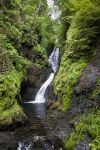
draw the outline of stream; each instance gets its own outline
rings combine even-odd
[[[59,48],[54,48],[54,49],[49,58],[49,62],[51,66],[52,70],[52,71],[49,77],[45,82],[40,88],[36,95],[35,100],[27,102],[24,102],[23,106],[28,117],[29,121],[29,127],[26,127],[30,129],[31,127],[31,132],[28,136],[28,133],[29,131],[25,129],[25,132],[21,132],[25,134],[23,135],[24,134],[20,135],[18,130],[17,132],[18,136],[21,138],[18,143],[18,145],[17,150],[43,150],[56,150],[54,141],[53,144],[50,139],[49,141],[48,130],[49,130],[46,124],[46,102],[45,94],[48,87],[50,85],[54,78],[54,76],[57,70],[58,64],[59,52]],[[57,150],[61,148],[63,147],[57,147]]]
[[[23,129],[20,134],[20,131],[17,131],[18,143],[17,150],[63,150],[63,145],[59,138],[58,137],[54,135],[50,135],[50,127],[47,126],[46,121],[46,115],[47,111],[46,104],[47,99],[46,98],[46,92],[48,87],[52,82],[53,80],[58,67],[59,49],[60,48],[54,48],[54,49],[50,56],[48,60],[52,70],[48,78],[43,84],[38,91],[36,95],[34,100],[30,101],[25,101],[25,103],[23,105],[25,111],[28,117],[29,121],[27,128]],[[54,0],[47,0],[48,7],[49,11],[49,14],[52,20],[56,20],[59,16],[60,15],[59,12],[58,7],[54,4]]]
[[[64,150],[62,141],[63,140],[56,135],[52,126],[48,126],[47,115],[47,99],[46,92],[49,85],[50,85],[54,78],[54,76],[57,70],[58,64],[59,52],[59,48],[54,48],[54,49],[49,58],[49,60],[48,60],[51,66],[51,72],[47,80],[41,86],[36,95],[34,100],[32,101],[23,100],[23,108],[28,118],[27,122],[23,125],[14,129],[10,127],[10,132],[9,130],[7,131],[1,132],[0,137],[0,150]]]

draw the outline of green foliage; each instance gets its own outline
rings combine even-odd
[[[44,67],[47,63],[48,65],[48,60],[46,51],[42,49],[44,48],[40,46],[42,45],[38,44],[35,48],[34,46],[35,49],[33,50],[36,52],[37,56],[37,58],[33,60],[34,65],[35,65],[41,68],[42,67]]]
[[[63,56],[62,57],[62,58],[59,71],[56,77],[55,76],[54,86],[55,92],[58,96],[58,98],[60,102],[61,105],[62,103],[62,108],[64,111],[68,109],[70,107],[73,91],[73,87],[74,85],[77,81],[81,75],[83,69],[87,64],[86,60],[83,58],[80,59],[76,61],[72,60],[68,58],[66,52],[65,52]]]
[[[60,48],[61,47],[62,50],[65,44],[65,41],[67,37],[67,32],[70,26],[73,15],[73,10],[71,4],[70,2],[69,4],[69,0],[64,1],[62,0],[58,0],[58,2],[57,3],[60,8],[62,13],[61,12],[60,21],[60,25],[58,27],[57,32],[58,38],[57,36],[58,40],[58,44]]]
[[[100,141],[99,143],[100,139],[100,120],[99,118],[100,114],[100,110],[93,110],[91,111],[80,118],[80,123],[75,126],[75,131],[71,133],[71,134],[66,140],[66,147],[67,149],[69,145],[75,141],[76,144],[77,142],[77,141],[81,140],[85,140],[86,136],[89,135],[91,139],[89,146],[90,146],[92,150],[99,150],[100,148]],[[72,149],[73,150],[75,145],[73,145],[73,147],[70,146]]]
[[[100,95],[100,79],[99,77],[96,81],[96,83],[93,89],[93,91],[91,97],[93,99],[98,101],[99,103]]]
[[[42,46],[47,48],[48,45],[53,44],[55,40],[55,36],[53,35],[54,31],[54,29],[52,27],[54,26],[54,22],[51,20],[50,19],[46,14],[45,16],[41,17],[38,18],[38,28],[42,29],[40,31],[40,32],[42,36],[41,42]]]
[[[20,51],[22,47],[22,46],[25,42],[25,45],[33,48],[29,51],[33,51],[33,53],[36,48],[36,51],[39,46],[38,45],[42,46],[41,47],[41,50],[44,51],[43,54],[47,60],[46,56],[46,52],[45,54],[46,49],[50,44],[54,43],[54,37],[53,35],[54,31],[52,25],[53,27],[53,21],[48,17],[47,13],[48,13],[46,8],[47,6],[46,1],[38,1],[40,2],[30,0],[26,0],[23,2],[20,0],[13,1],[11,0],[9,2],[9,7],[7,7],[6,4],[2,4],[1,19],[0,23],[1,27],[1,35],[4,36],[5,36],[5,40],[6,40],[8,44],[12,45],[13,47],[17,49],[17,51],[21,53]],[[46,60],[42,60],[45,61],[46,63]],[[4,7],[5,5],[5,8],[2,7]],[[17,7],[18,6],[20,7]],[[42,9],[43,8],[45,9]],[[36,47],[37,45],[37,48]],[[41,56],[42,58],[42,55]]]
[[[23,77],[23,74],[19,73],[15,70],[10,71],[9,73],[0,75],[0,114],[3,114],[1,115],[0,116],[0,124],[2,124],[6,122],[7,124],[12,123],[13,119],[16,119],[17,117],[20,118],[21,116],[19,115],[20,113],[24,115],[24,114],[19,105],[17,104],[16,97],[19,93],[20,89],[20,83]],[[14,115],[16,115],[16,118],[14,118]],[[15,111],[19,110],[18,111],[18,112]]]
[[[61,41],[60,47],[62,48],[61,50],[61,54],[62,54],[60,67],[57,75],[54,81],[54,84],[55,92],[58,96],[59,102],[60,100],[60,106],[62,103],[63,107],[62,109],[66,110],[69,108],[73,94],[73,88],[76,82],[77,82],[81,75],[82,71],[86,66],[91,59],[91,58],[95,57],[96,51],[96,43],[98,39],[98,37],[100,33],[100,11],[98,1],[95,2],[90,0],[80,0],[82,1],[76,0],[68,0],[70,1],[57,0],[58,4],[59,4],[62,11],[61,18],[61,24],[58,30],[59,40],[57,41]]]
[[[73,150],[76,144],[75,138],[74,140],[70,138],[65,145],[66,149],[71,150]]]
[[[68,50],[73,52],[75,55],[75,57],[85,56],[87,55],[88,56],[92,54],[93,52],[92,50],[96,43],[96,40],[100,32],[100,11],[99,7],[95,5],[89,0],[81,1],[81,3],[80,4],[78,0],[74,0],[73,2],[72,0],[73,7],[75,10],[74,16],[73,17],[69,30],[67,34],[67,44]],[[77,52],[77,56],[76,55]]]
[[[61,18],[60,17],[61,24],[58,30],[58,34],[59,38],[58,41],[60,41],[61,53],[62,54],[60,66],[56,78],[55,76],[54,85],[55,93],[58,97],[59,102],[58,107],[62,107],[60,108],[65,111],[70,107],[73,96],[73,92],[74,86],[77,82],[82,74],[82,70],[87,66],[91,59],[92,58],[93,59],[96,55],[96,44],[98,40],[98,38],[100,34],[100,1],[98,0],[66,0],[56,0],[60,7],[62,11]],[[65,141],[65,145],[66,149],[70,150],[74,150],[75,147],[78,141],[82,140],[85,141],[87,137],[88,136],[89,136],[91,140],[89,145],[92,150],[99,150],[100,148],[100,120],[99,118],[100,114],[100,110],[97,108],[96,110],[92,110],[80,117],[80,123],[75,124],[75,131],[73,131]],[[95,83],[96,83],[93,87],[93,91],[91,97],[93,100],[97,100],[99,105],[100,95],[100,80],[99,77]]]
[[[2,112],[2,115],[0,115],[0,125],[9,125],[15,122],[22,122],[22,120],[26,118],[25,114],[23,112],[22,108],[15,102],[13,106],[14,107],[11,107],[8,109]]]
[[[97,39],[100,33],[100,11],[99,6],[100,8],[100,2],[97,0],[98,1],[90,0],[81,0],[81,2],[78,0],[67,0],[65,1],[61,0],[57,0],[58,3],[62,11],[61,18],[61,24],[58,30],[59,40],[61,44],[60,45],[61,47],[65,45],[66,46],[68,51],[72,51],[73,53],[74,54],[69,57],[75,57],[88,56],[92,54],[92,49],[94,49],[96,43],[96,39]],[[77,52],[77,56],[76,54]]]
[[[17,53],[17,49],[10,43],[7,41],[6,36],[7,35],[2,35],[0,36],[0,40],[1,46],[0,44],[1,50],[1,52],[0,57],[3,64],[2,64],[5,68],[4,73],[7,67],[7,64],[10,65],[8,66],[10,70],[15,67],[16,70],[20,72],[25,73],[25,68],[26,70],[27,66],[31,64],[31,62]],[[0,70],[1,73],[3,71],[1,70]]]
[[[0,115],[0,124],[9,124],[15,122],[13,121],[19,119],[24,116],[24,114],[21,107],[17,104],[17,95],[19,95],[20,91],[20,85],[22,81],[26,74],[26,70],[29,65],[34,65],[39,67],[43,67],[48,64],[47,59],[48,61],[47,57],[46,48],[52,43],[54,43],[53,33],[54,31],[52,25],[53,27],[53,22],[48,16],[47,8],[47,4],[46,0],[13,0],[5,0],[0,2],[1,9],[0,14],[0,65],[1,63],[0,70]],[[30,58],[27,58],[27,54],[32,55],[34,55]]]

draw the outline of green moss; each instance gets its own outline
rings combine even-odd
[[[96,81],[96,84],[95,85],[92,93],[91,96],[92,99],[97,100],[99,101],[100,95],[100,79],[99,77]]]
[[[41,67],[39,68],[46,66],[48,64],[48,60],[46,50],[42,47],[41,46],[39,43],[38,46],[37,44],[35,48],[34,46],[34,52],[37,54],[38,58],[39,59],[34,59],[33,62],[36,66]]]
[[[73,0],[65,1],[59,0],[58,2],[61,7],[62,11],[60,30],[62,30],[58,33],[59,35],[59,39],[57,39],[61,42],[60,47],[64,46],[60,53],[62,54],[60,66],[56,78],[55,76],[54,85],[55,92],[58,97],[59,102],[59,106],[62,110],[66,110],[70,107],[73,96],[73,91],[74,85],[79,81],[81,74],[82,76],[82,71],[88,64],[96,55],[96,46],[100,32],[100,1],[98,0]],[[99,118],[100,114],[100,110],[98,109],[96,110],[92,110],[80,117],[80,123],[76,125],[75,126],[75,131],[70,134],[65,143],[66,147],[66,149],[71,150],[69,149],[74,150],[75,146],[79,140],[81,140],[85,141],[87,135],[91,138],[90,145],[91,149],[94,150],[99,150],[100,148],[100,120]],[[98,100],[99,103],[100,97],[100,79],[98,79],[95,85],[93,85],[94,88],[92,94],[92,98]],[[99,104],[98,102],[98,106],[99,108]]]
[[[3,114],[1,115],[0,116],[0,124],[7,123],[7,124],[12,123],[15,118],[16,121],[17,117],[19,118],[22,117],[21,114],[24,116],[25,116],[21,108],[17,103],[16,95],[17,96],[19,94],[20,90],[20,85],[21,81],[23,78],[23,74],[19,73],[15,70],[10,71],[9,73],[0,75],[0,114]]]
[[[78,0],[74,0],[74,3],[72,0],[73,7],[75,10],[74,16],[73,17],[69,30],[67,34],[67,40],[66,42],[68,46],[68,50],[73,52],[75,57],[81,56],[85,56],[85,57],[90,55],[94,53],[93,52],[92,49],[95,48],[96,41],[97,37],[100,32],[99,27],[100,27],[99,20],[100,15],[100,11],[99,7],[98,7],[93,3],[89,0],[84,1],[84,0],[81,1],[81,3],[77,3],[80,1]],[[83,7],[84,5],[84,9]]]
[[[87,0],[79,2],[79,0],[72,0],[74,1],[62,2],[62,14],[63,18],[61,19],[62,25],[61,23],[61,27],[64,22],[65,26],[67,23],[67,29],[65,29],[66,33],[63,33],[64,29],[61,28],[63,36],[65,37],[62,37],[61,47],[65,41],[65,46],[62,50],[61,53],[63,52],[61,60],[60,68],[54,82],[55,93],[57,94],[61,105],[63,110],[67,110],[70,106],[73,93],[73,88],[76,83],[80,77],[83,69],[86,67],[90,60],[96,56],[96,44],[98,37],[100,33],[100,21],[99,23],[100,16],[100,12],[99,5],[95,5],[98,3],[96,1],[94,5],[94,1]]]
[[[13,106],[8,109],[3,110],[2,115],[0,117],[0,125],[4,125],[2,126],[7,125],[9,125],[13,123],[19,121],[17,122],[22,122],[23,119],[27,117],[26,116],[23,111],[23,109],[16,103],[18,102],[16,102],[12,105]],[[14,101],[16,101],[15,99]],[[11,102],[11,99],[10,100]]]
[[[72,139],[71,139],[65,144],[65,148],[69,150],[73,150],[76,144],[76,141]]]
[[[88,113],[81,117],[80,118],[80,123],[75,126],[75,131],[70,134],[68,138],[67,138],[65,143],[67,148],[67,144],[70,145],[71,145],[71,141],[72,143],[72,147],[73,145],[72,149],[74,149],[73,141],[77,142],[76,143],[80,140],[84,140],[83,141],[85,140],[87,135],[89,135],[91,139],[90,142],[90,144],[89,144],[92,150],[97,149],[95,150],[99,150],[100,148],[100,141],[99,143],[100,139],[100,120],[99,118],[100,114],[100,110],[93,110],[89,112]]]
[[[59,101],[62,106],[62,108],[64,111],[68,109],[71,103],[72,96],[73,92],[73,88],[75,84],[81,75],[83,68],[86,67],[87,63],[85,59],[83,58],[80,59],[76,61],[72,60],[68,58],[66,53],[64,53],[63,57],[62,55],[61,65],[60,63],[60,68],[56,77],[55,76],[54,85],[55,93],[58,95]]]
[[[17,53],[18,52],[21,56],[22,54],[23,43],[26,47],[27,51],[31,52],[30,56],[31,54],[32,56],[32,51],[34,54],[33,63],[42,67],[46,64],[47,64],[47,58],[46,49],[50,43],[54,43],[53,33],[54,31],[52,25],[53,27],[53,22],[47,14],[47,4],[45,0],[43,1],[38,1],[38,2],[30,0],[26,0],[23,2],[20,0],[13,1],[15,0],[10,0],[7,2],[1,2],[2,8],[1,15],[0,20],[1,18],[0,24],[0,28],[1,32],[0,41],[1,45],[0,46],[2,50],[3,48],[3,52],[7,53],[11,53],[11,56],[15,49]],[[39,9],[42,8],[43,8],[43,10]],[[24,54],[24,50],[23,48],[23,52]],[[51,24],[51,26],[48,25]],[[48,29],[48,33],[47,31]],[[2,39],[2,43],[1,41]]]
[[[24,115],[22,108],[17,104],[17,96],[20,92],[20,86],[23,79],[26,75],[26,71],[28,66],[30,65],[34,66],[43,67],[48,64],[48,60],[46,50],[47,46],[51,43],[54,43],[53,33],[54,33],[52,25],[53,25],[53,22],[48,15],[47,8],[47,4],[45,0],[39,0],[35,1],[31,0],[8,0],[4,1],[1,1],[0,4],[1,7],[0,22],[0,65],[1,63],[0,70],[0,124],[8,124],[12,123],[19,118],[23,117]]]

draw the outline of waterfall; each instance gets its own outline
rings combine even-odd
[[[44,98],[45,92],[47,88],[50,84],[52,81],[54,77],[54,73],[51,73],[49,77],[46,82],[42,85],[35,98],[35,102],[34,100],[33,103],[44,103],[45,101],[45,96]]]
[[[51,83],[54,78],[54,75],[57,70],[58,64],[59,50],[59,48],[54,48],[54,49],[49,58],[49,62],[51,66],[53,71],[50,75],[48,79],[46,81],[41,87],[36,95],[35,99],[36,100],[32,101],[26,103],[44,103],[46,99],[45,98],[45,93],[47,88]]]
[[[51,65],[53,71],[56,72],[57,71],[58,63],[59,52],[59,48],[54,48],[54,50],[51,54],[49,58],[49,62]]]

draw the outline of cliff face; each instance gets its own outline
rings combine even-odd
[[[47,60],[47,55],[46,48],[50,46],[49,45],[53,43],[53,31],[52,25],[53,23],[47,14],[47,4],[45,0],[41,1],[41,0],[37,1],[29,0],[20,1],[22,0],[7,0],[3,1],[1,0],[0,3],[1,10],[0,13],[0,31],[1,29],[0,38],[0,64],[1,62],[0,69],[0,125],[9,125],[17,121],[18,122],[22,122],[24,118],[26,118],[24,113],[20,105],[19,105],[17,100],[19,99],[20,95],[21,82],[23,81],[27,74],[27,69],[29,66],[37,68],[37,67],[41,69],[47,65],[48,65]],[[51,24],[50,28],[49,24]],[[48,29],[48,33],[46,32]],[[36,69],[37,71],[38,73],[38,69]]]
[[[98,124],[100,124],[100,121],[98,121],[99,108],[100,90],[99,85],[100,87],[100,62],[99,64],[100,56],[100,49],[99,45],[100,33],[100,12],[99,8],[100,6],[100,2],[97,0],[98,1],[90,0],[82,0],[81,2],[78,0],[74,0],[66,2],[62,1],[58,2],[58,3],[62,11],[61,23],[60,28],[62,35],[59,39],[59,42],[61,42],[61,61],[59,69],[54,81],[54,88],[58,101],[57,100],[58,106],[59,108],[65,111],[68,111],[73,105],[73,101],[78,101],[75,103],[80,103],[80,97],[83,93],[87,94],[87,98],[84,94],[86,103],[89,103],[89,105],[85,105],[83,112],[85,111],[86,107],[87,107],[88,112],[87,111],[88,114],[80,118],[80,123],[79,125],[75,125],[75,132],[72,132],[72,133],[67,140],[66,145],[67,149],[74,149],[76,144],[79,139],[83,140],[86,138],[86,134],[89,134],[92,140],[90,145],[92,149],[94,147],[98,149],[99,147],[100,129],[98,128]],[[98,129],[98,135],[97,132],[92,133],[92,128],[94,128]],[[94,120],[95,121],[90,124],[93,115]],[[89,108],[87,106],[92,105]],[[97,145],[96,146],[95,139],[97,143]],[[83,97],[82,99],[82,100],[84,101]],[[88,96],[88,101],[87,99]]]
[[[94,99],[99,99],[100,93],[99,85],[100,71],[100,60],[99,62],[100,58],[100,43],[98,40],[96,50],[96,55],[94,59],[93,57],[87,66],[83,71],[80,78],[75,86],[74,91],[75,91],[77,95],[78,94],[82,93],[83,90],[89,93],[91,93],[91,97],[89,98],[96,100]],[[99,88],[98,89],[98,90],[95,89]]]
[[[100,31],[99,26],[100,28],[100,20],[99,22],[100,17],[100,13],[98,5],[93,1],[94,2],[87,1],[87,5],[83,0],[79,5],[77,0],[70,2],[65,2],[61,8],[62,8],[62,17],[63,17],[60,29],[62,29],[62,34],[64,34],[63,37],[66,37],[64,42],[61,44],[65,43],[65,45],[63,49],[61,60],[60,67],[54,83],[55,89],[55,93],[58,94],[59,99],[64,103],[65,107],[65,109],[67,109],[67,105],[69,105],[71,97],[73,93],[73,89],[78,80],[82,75],[82,72],[84,72],[83,76],[86,75],[86,80],[85,78],[83,82],[96,82],[91,80],[96,80],[97,77],[98,79],[99,73],[99,45],[99,41],[97,45],[97,42],[99,37]],[[65,32],[63,33],[64,27],[65,29],[67,25],[66,34]],[[78,93],[78,89],[77,85],[75,89]],[[91,75],[86,74],[86,73],[88,69],[88,71]],[[82,70],[87,67],[86,71]],[[92,63],[89,65],[87,64]],[[82,79],[83,78],[79,79],[82,80]],[[68,14],[66,13],[69,12]],[[86,83],[89,84],[91,83]]]

